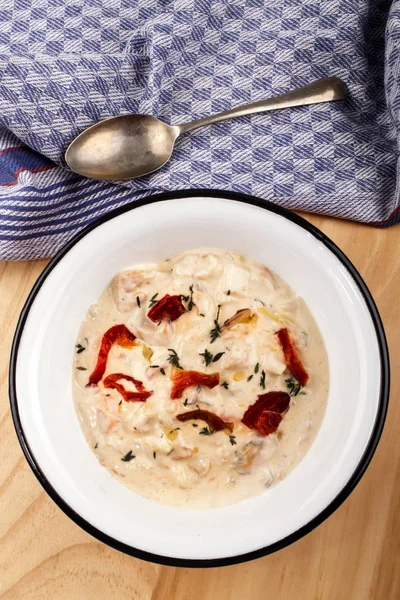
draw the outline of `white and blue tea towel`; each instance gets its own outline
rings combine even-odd
[[[49,256],[82,227],[117,206],[151,193],[188,188],[218,188],[253,194],[291,208],[313,211],[383,226],[400,221],[398,173],[400,89],[400,0],[2,0],[0,7],[0,259],[19,259]],[[157,173],[124,184],[98,182],[78,177],[66,169],[63,156],[68,143],[84,128],[106,117],[129,113],[154,114],[169,123],[178,123],[279,94],[326,76],[341,76],[351,91],[346,102],[318,105],[243,118],[195,131],[179,140],[171,162]]]

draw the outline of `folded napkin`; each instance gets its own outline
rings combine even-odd
[[[324,213],[385,227],[400,220],[397,177],[399,110],[400,0],[178,0],[4,0],[0,7],[0,259],[18,259],[50,256],[78,230],[112,208],[147,194],[186,188],[219,188],[254,194],[287,207]],[[345,102],[316,105],[241,118],[198,130],[180,138],[170,163],[156,173],[124,184],[98,182],[78,177],[66,169],[63,156],[68,143],[84,128],[105,117],[129,113],[152,114],[173,125],[282,93],[320,78],[334,75],[345,79],[351,93]]]

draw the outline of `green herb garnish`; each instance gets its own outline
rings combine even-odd
[[[227,293],[228,297],[231,293],[231,290],[228,290]]]
[[[258,361],[254,369],[254,373],[257,374],[259,370],[259,363]]]
[[[119,407],[122,403],[122,400],[121,399],[118,405]]]
[[[76,369],[81,371],[85,371],[88,369],[80,366],[77,367],[76,368]]]
[[[134,456],[131,449],[122,459],[121,457],[121,461],[125,462],[129,462],[131,460],[135,458],[135,454]]]
[[[221,387],[225,387],[223,388],[227,389],[229,388],[229,386],[228,382],[225,381],[219,385],[221,385]]]
[[[221,327],[218,322],[221,306],[222,305],[218,305],[216,319],[214,319],[214,327],[210,332],[210,339],[211,343],[215,342],[215,340],[219,337],[220,337],[222,332]]]
[[[201,435],[207,435],[207,436],[212,434],[212,430],[211,432],[207,427],[205,427],[198,433]]]
[[[205,351],[202,353],[200,353],[198,354],[204,358],[205,365],[208,366],[213,360],[213,356],[206,348]]]
[[[194,423],[191,425],[196,428],[198,427],[198,424]]]
[[[199,355],[203,357],[205,362],[206,366],[209,366],[213,361],[213,363],[219,361],[222,356],[225,352],[223,352],[217,353],[214,357],[206,348],[203,353],[199,353]]]
[[[166,374],[164,368],[161,367],[160,369],[160,373],[163,375],[165,375]]]
[[[292,376],[292,377],[289,378],[285,380],[285,382],[289,391],[291,397],[292,396],[297,396],[300,392],[302,388],[301,384],[300,384],[296,378]]]
[[[170,364],[179,369],[183,370],[183,369],[179,362],[179,358],[175,350],[169,348],[168,351],[171,353],[167,360]]]
[[[183,405],[186,406],[188,405],[188,399],[187,397],[184,401]]]
[[[199,316],[204,317],[206,316],[202,313],[200,313]]]
[[[252,377],[253,379],[253,374],[252,374],[247,378],[247,382],[251,381]]]
[[[151,365],[150,368],[159,368],[159,365]]]
[[[193,285],[191,285],[189,289],[190,291],[190,298],[188,306],[188,311],[191,311],[195,305],[192,298],[193,296]]]
[[[136,297],[136,301],[139,308],[141,308],[141,303],[139,297]]]
[[[192,285],[189,287],[190,295],[181,295],[181,297],[184,301],[188,303],[187,311],[191,311],[195,305],[192,298],[193,296],[193,285]]]
[[[262,389],[265,389],[265,379],[266,375],[264,370],[262,370],[260,378],[260,385]]]
[[[97,449],[98,447],[98,443],[96,443],[96,446],[95,444],[94,449]]]
[[[231,445],[235,445],[237,444],[236,439],[237,438],[233,435],[229,435],[229,438]]]
[[[255,298],[254,301],[258,301],[259,302],[264,306],[265,306],[265,304],[262,300]]]
[[[156,459],[156,453],[154,450],[153,454],[153,458]]]
[[[82,345],[78,343],[75,347],[77,348],[77,354],[79,354],[83,352],[83,351],[87,349],[86,348],[82,346]]]
[[[158,293],[155,293],[150,300],[149,307],[150,308],[159,301],[157,299]]]

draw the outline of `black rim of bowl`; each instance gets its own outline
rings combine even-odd
[[[91,535],[113,548],[140,559],[171,566],[192,567],[216,567],[230,565],[255,559],[277,551],[295,542],[310,532],[330,516],[344,501],[357,485],[373,457],[383,429],[388,406],[390,382],[390,373],[388,349],[384,330],[378,310],[369,290],[358,271],[344,253],[324,234],[317,228],[301,217],[288,210],[263,199],[239,193],[208,189],[188,190],[162,193],[132,202],[109,213],[95,221],[79,232],[58,252],[45,268],[35,283],[21,312],[12,344],[9,375],[9,393],[12,415],[19,442],[32,471],[53,501],[78,525]],[[69,506],[47,480],[27,442],[19,414],[16,387],[16,373],[19,344],[29,312],[34,301],[48,275],[75,244],[95,228],[119,215],[145,205],[170,200],[201,196],[232,200],[254,205],[281,216],[303,228],[326,246],[340,261],[346,268],[356,283],[365,301],[375,329],[381,364],[381,374],[379,404],[375,422],[368,444],[358,465],[346,484],[329,505],[309,522],[288,536],[268,546],[244,554],[214,559],[185,559],[159,555],[141,550],[119,541],[97,529],[84,519]]]

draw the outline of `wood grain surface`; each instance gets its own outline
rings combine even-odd
[[[0,598],[7,600],[215,600],[287,600],[396,600],[400,598],[400,312],[400,226],[384,230],[317,216],[308,217],[343,249],[363,275],[373,294],[384,321],[391,354],[392,382],[390,407],[384,432],[378,449],[366,474],[349,499],[324,523],[310,534],[291,546],[272,555],[241,565],[205,570],[171,568],[147,563],[122,554],[98,542],[67,518],[45,493],[33,475],[24,458],[15,434],[10,413],[7,388],[8,357],[13,334],[19,313],[30,289],[47,261],[0,264],[0,386]]]

